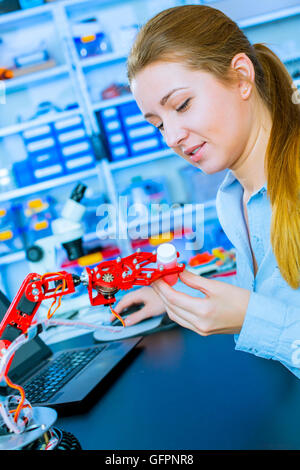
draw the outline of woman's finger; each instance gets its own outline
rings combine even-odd
[[[152,287],[158,295],[162,298],[163,297],[168,303],[172,305],[176,305],[187,310],[201,310],[201,303],[205,302],[206,298],[194,297],[185,293],[177,291],[170,286],[165,282],[161,280],[153,282]]]
[[[184,272],[179,273],[180,280],[185,284],[192,288],[200,290],[200,291],[206,295],[209,295],[210,288],[212,287],[212,281],[211,280],[193,273],[192,273],[187,270],[182,271]]]
[[[125,325],[126,326],[131,326],[136,324],[152,316],[152,313],[148,308],[144,307],[143,308],[129,315],[124,319]]]

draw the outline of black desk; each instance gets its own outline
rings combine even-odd
[[[201,337],[190,331],[177,327],[144,338],[138,347],[142,350],[102,395],[83,413],[59,418],[56,425],[72,433],[79,439],[83,450],[138,450],[142,449],[171,450],[206,449],[210,450],[289,449],[300,449],[300,381],[280,364],[234,350],[234,341],[232,335]],[[73,346],[92,341],[90,335],[73,340]]]

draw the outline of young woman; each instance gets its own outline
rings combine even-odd
[[[189,288],[189,293],[171,287],[161,280],[148,287],[127,294],[115,308],[118,313],[131,304],[143,302],[145,307],[127,318],[126,323],[131,325],[147,317],[167,312],[173,321],[204,336],[219,333],[235,334],[236,348],[267,358],[278,360],[300,378],[300,355],[298,348],[300,341],[300,106],[291,98],[294,92],[291,79],[283,64],[271,50],[262,44],[251,45],[244,34],[235,23],[220,11],[204,5],[186,5],[165,10],[154,17],[139,32],[128,59],[128,76],[133,94],[146,119],[161,131],[167,144],[181,157],[209,175],[228,168],[228,173],[218,192],[216,204],[219,218],[225,232],[236,249],[237,263],[237,277],[235,285],[201,277],[185,271],[180,276],[181,282]]]

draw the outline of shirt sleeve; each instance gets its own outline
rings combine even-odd
[[[275,299],[253,292],[252,291],[250,298],[244,322],[240,334],[235,336],[237,350],[248,352],[267,359],[271,359],[279,361],[300,379],[300,307],[289,305]]]

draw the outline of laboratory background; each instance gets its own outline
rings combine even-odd
[[[252,43],[263,42],[279,56],[293,78],[295,100],[300,100],[300,0],[218,0],[212,1],[198,0],[0,0],[0,290],[11,302],[28,274],[64,271],[80,276],[86,268],[96,267],[99,263],[130,255],[138,250],[155,253],[161,243],[172,243],[178,251],[182,263],[192,272],[212,278],[230,279],[235,273],[235,252],[218,221],[215,205],[216,192],[227,172],[206,175],[182,159],[168,148],[160,132],[145,120],[131,94],[126,75],[126,62],[131,45],[141,25],[161,10],[185,4],[205,4],[220,9],[237,22]],[[108,324],[109,310],[102,305],[92,310],[86,286],[81,284],[76,291],[61,302],[55,318],[66,320],[75,318],[90,324]],[[50,345],[86,332],[85,328],[69,329],[62,324],[42,334],[44,341]],[[47,315],[48,303],[38,311],[40,315]]]

